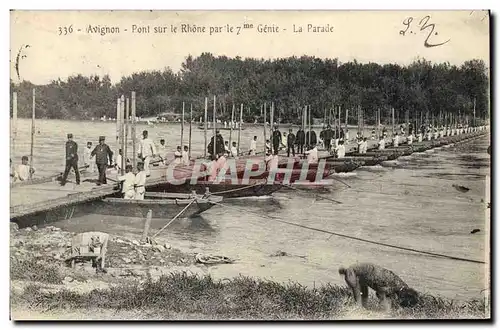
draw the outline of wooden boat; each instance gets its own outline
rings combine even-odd
[[[402,156],[408,156],[412,154],[413,152],[413,147],[411,146],[404,146],[402,149]]]
[[[19,218],[11,219],[21,227],[36,225],[38,226],[63,220],[68,220],[75,217],[85,216],[90,214],[145,218],[149,210],[152,210],[153,218],[168,219],[172,218],[182,211],[186,206],[190,204],[188,208],[184,210],[180,217],[185,218],[200,214],[214,206],[213,202],[220,203],[224,197],[218,196],[208,196],[188,194],[181,194],[146,192],[144,200],[122,199],[119,192],[114,195],[80,204],[69,205],[43,212]]]
[[[429,149],[430,149],[428,145],[424,142],[416,142],[418,143],[414,143],[412,147],[413,147],[413,152],[423,152]]]
[[[384,161],[388,160],[388,157],[386,156],[381,155],[374,157],[370,157],[370,159],[365,159],[364,162],[365,163],[364,166],[374,166],[379,164],[383,162]],[[355,157],[358,158],[365,158],[361,156],[362,157]]]
[[[365,156],[365,154],[357,154],[342,158],[341,160],[346,161],[351,161],[355,163],[359,164],[359,166],[374,166],[381,163],[382,162],[388,160],[388,158],[389,157],[380,155],[376,156]],[[330,156],[324,157],[328,162],[335,161],[339,160],[332,155]]]
[[[330,164],[333,168],[335,173],[344,173],[351,172],[362,166],[365,162],[355,160],[351,158],[347,159],[344,158],[340,159],[336,159],[330,160],[326,163]]]
[[[200,180],[195,184],[190,184],[189,181],[179,185],[176,185],[168,183],[149,188],[148,191],[155,192],[184,193],[189,193],[193,191],[199,194],[204,194],[208,192],[214,196],[223,196],[225,199],[230,198],[252,197],[267,196],[281,189],[283,185],[279,183],[273,184],[268,183],[266,179],[249,179],[248,183],[244,183],[240,178],[238,183],[224,182],[219,183]]]
[[[269,171],[264,171],[260,174],[256,175],[252,175],[246,181],[244,179],[247,163],[244,161],[239,163],[236,168],[237,174],[237,183],[233,180],[229,180],[218,182],[209,181],[209,177],[199,177],[197,181],[193,184],[189,181],[177,185],[167,182],[160,182],[153,186],[148,186],[148,191],[159,192],[186,193],[194,191],[198,194],[203,194],[207,191],[213,194],[223,196],[225,198],[254,197],[270,195],[282,188],[284,184],[291,184],[301,179],[302,171],[302,166],[298,160],[291,160],[293,163],[293,169],[288,173],[277,173],[275,177],[269,180]],[[306,171],[305,180],[313,182],[317,179],[318,165],[311,165]],[[332,174],[334,170],[331,165],[326,164],[324,171],[320,177],[324,178]],[[283,159],[278,166],[284,171],[288,165],[289,159]],[[256,163],[251,165],[251,169],[255,174],[259,164]]]
[[[207,190],[211,193],[218,194],[227,198],[234,198],[256,196],[262,196],[269,195],[282,188],[282,184],[278,182],[268,182],[269,171],[263,171],[260,175],[258,170],[259,166],[264,166],[262,157],[250,156],[252,157],[241,157],[236,164],[236,172],[237,182],[230,181],[232,180],[211,182],[208,176],[201,176],[197,177],[195,182],[191,182],[191,177],[187,178],[183,183],[177,184],[171,183],[164,179],[154,183],[149,182],[147,192],[191,193],[193,191],[199,194],[204,194]],[[245,180],[243,181],[246,171],[251,170],[254,172]],[[184,169],[180,168],[180,173]],[[204,168],[200,170],[203,172]]]
[[[413,150],[411,146],[405,145],[404,146],[392,147],[391,147],[386,150],[392,151],[398,154],[397,157],[403,156],[407,156],[412,154],[413,152]]]
[[[312,182],[316,181],[318,177],[317,173],[320,168],[320,164],[318,163],[309,164],[306,159],[301,159],[295,161],[291,170],[290,182],[286,182],[289,184],[301,179],[301,176],[304,176],[302,172],[307,170],[307,174],[306,174],[304,179],[307,181]],[[334,163],[325,162],[322,175],[321,173],[319,178],[323,179],[329,176],[335,172],[334,167]],[[286,161],[278,164],[278,168],[282,169],[286,169],[289,165]],[[286,177],[283,174],[282,177]]]
[[[351,172],[363,165],[364,165],[364,161],[359,160],[352,157],[344,158],[336,158],[332,155],[320,158],[320,160],[326,160],[327,166],[331,169],[333,169],[333,173],[342,173]]]
[[[166,193],[154,192],[146,192],[144,200],[133,200],[114,197],[107,197],[93,203],[96,214],[136,217],[145,217],[148,211],[151,210],[154,218],[170,219],[177,215],[180,211],[184,210],[180,217],[185,218],[200,214],[214,206],[213,202],[220,203],[223,198],[219,196],[207,196],[195,194]],[[185,210],[183,209],[189,205]]]
[[[423,152],[428,149],[425,145],[414,145],[413,147],[413,151],[416,152]]]
[[[438,145],[439,146],[443,146],[449,144],[449,141],[445,139],[441,139],[443,140],[439,140]]]
[[[354,157],[360,156],[367,157],[377,157],[384,156],[388,158],[385,160],[393,160],[401,156],[402,152],[398,151],[399,150],[383,149],[385,150],[369,151],[363,154],[361,154],[357,152],[350,153],[348,154],[346,153],[347,156]]]
[[[282,180],[287,177],[285,174],[289,173],[288,179],[291,181],[286,183],[286,184],[295,182],[303,177],[302,169],[307,170],[307,174],[304,179],[311,182],[315,181],[317,178],[318,164],[308,164],[305,159],[301,159],[293,157],[282,157],[278,164],[281,174],[279,173],[274,179],[274,183],[282,183]],[[324,171],[321,177],[322,179],[330,175],[333,171],[332,164],[325,163]],[[249,179],[265,179],[269,180],[269,171],[265,170],[262,174],[256,175],[252,175]],[[237,166],[238,178],[242,179],[246,170],[245,165],[241,166]],[[255,172],[258,168],[259,164],[252,164],[252,171]],[[290,168],[290,172],[282,173],[286,168]],[[307,164],[307,168],[304,168],[305,164]]]

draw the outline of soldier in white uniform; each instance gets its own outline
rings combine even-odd
[[[172,162],[176,165],[178,165],[182,164],[182,153],[181,146],[177,146],[176,151],[174,153],[174,162]]]
[[[36,171],[29,165],[28,164],[28,156],[22,156],[22,164],[18,165],[15,171],[14,178],[16,180],[25,181],[29,179],[30,178],[30,174],[32,174]]]
[[[182,163],[185,167],[186,166],[190,165],[189,152],[188,153],[189,149],[188,146],[184,146],[184,151],[182,153]]]
[[[231,152],[231,157],[238,158],[238,151],[236,142],[233,141],[232,143]]]
[[[408,145],[412,145],[413,141],[413,136],[411,133],[407,138],[407,143]]]
[[[385,148],[385,140],[383,136],[379,141],[378,146],[378,150],[384,150]]]
[[[134,185],[135,189],[135,198],[133,199],[139,200],[143,200],[144,198],[147,173],[144,169],[144,163],[140,162],[137,165],[138,172],[135,177]]]
[[[159,155],[162,160],[163,164],[167,165],[166,164],[167,154],[167,147],[164,139],[160,139],[160,144],[158,147],[158,151]]]
[[[87,146],[84,150],[84,166],[88,166],[87,169],[87,171],[92,173],[95,172],[95,156],[93,157],[91,157],[92,147],[92,142],[88,141],[90,142],[87,142]]]
[[[394,147],[398,147],[399,145],[399,138],[398,133],[395,133],[394,137],[393,138],[393,145]]]
[[[345,150],[344,141],[339,141],[339,144],[336,149],[337,157],[338,158],[344,158],[345,156]],[[363,148],[362,146],[361,149]]]
[[[144,162],[144,166],[146,173],[146,175],[150,175],[149,165],[152,158],[156,156],[156,148],[154,142],[149,138],[148,137],[148,131],[144,129],[143,134],[143,138],[140,143],[140,150],[139,152]]]
[[[279,152],[275,151],[274,155],[267,155],[266,159],[267,169],[269,172],[278,168],[279,160],[278,153]]]
[[[257,136],[254,136],[254,137],[251,141],[249,151],[249,153],[247,154],[251,155],[255,155],[257,148]]]
[[[367,152],[368,144],[367,139],[365,136],[363,139],[361,151],[361,154],[366,154]],[[344,153],[345,155],[345,152]]]
[[[310,164],[314,164],[318,162],[318,151],[316,146],[313,147],[313,148],[306,151],[305,154],[307,154],[307,162]]]
[[[132,173],[133,169],[132,165],[126,165],[126,174],[122,176],[118,176],[118,181],[122,181],[122,188],[123,198],[126,199],[134,199],[135,197],[135,188],[134,188],[136,176]]]

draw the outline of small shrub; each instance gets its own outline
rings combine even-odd
[[[22,259],[10,258],[11,274],[11,279],[26,280],[45,283],[54,284],[61,284],[64,278],[64,277],[59,271],[58,267],[38,261],[35,259]]]

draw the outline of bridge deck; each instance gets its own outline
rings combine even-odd
[[[108,174],[108,185],[97,186],[92,182],[87,181],[86,179],[97,179],[97,175],[85,175],[82,179],[81,185],[77,185],[73,182],[69,182],[62,188],[57,181],[18,185],[13,185],[11,188],[10,211],[10,219],[45,211],[63,206],[89,201],[95,199],[102,198],[117,192],[118,187],[116,183],[116,171]],[[151,167],[151,175],[147,180],[146,187],[157,184],[166,180],[166,167],[162,166]],[[193,168],[188,166],[179,166],[174,171],[174,175],[175,179],[190,178],[193,174]],[[250,159],[254,162],[258,162],[263,160],[263,155],[258,156],[248,156],[240,157],[237,163],[237,171],[242,170]],[[452,139],[457,138],[461,140],[488,133],[487,131],[477,133],[465,134],[460,137],[452,137]],[[356,147],[356,143],[349,143],[346,152],[351,150]],[[369,148],[373,148],[378,141],[369,140]],[[289,159],[285,157],[279,162],[285,162]],[[327,152],[322,152],[320,156],[326,156]],[[74,181],[74,175],[72,174],[69,179]],[[425,144],[425,142],[414,144],[417,145]]]
[[[108,184],[99,186],[94,183],[97,178],[97,174],[81,176],[81,185],[76,185],[74,174],[70,174],[68,183],[64,186],[60,186],[59,182],[54,179],[53,181],[38,183],[26,183],[18,185],[15,184],[11,186],[10,197],[10,215],[11,219],[64,206],[88,201],[108,196],[117,192],[118,190],[116,171],[108,170],[107,175]],[[165,182],[167,173],[165,165],[150,168],[150,175],[147,179],[145,187],[156,185],[161,182]],[[193,166],[178,166],[173,170],[173,175],[176,180],[181,180],[185,178],[190,180],[193,174]],[[248,160],[255,162],[262,160],[263,156],[251,156],[247,157],[243,157],[237,161],[237,171],[242,170],[246,165]]]
[[[80,185],[74,184],[74,174],[69,176],[69,182],[64,186],[60,186],[59,181],[54,181],[42,183],[16,186],[11,187],[10,213],[10,217],[14,218],[48,210],[67,205],[84,202],[104,197],[112,194],[118,191],[117,179],[116,171],[108,171],[107,176],[108,185],[97,186],[93,180],[97,179],[96,175],[83,178]],[[165,178],[167,168],[158,166],[150,168],[151,175],[147,181],[146,186],[154,184]],[[192,172],[190,168],[184,167],[175,170],[174,174],[177,179],[184,177],[190,177]],[[93,181],[84,180],[89,178]]]

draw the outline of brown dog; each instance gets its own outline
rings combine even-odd
[[[404,307],[414,306],[417,303],[418,293],[409,287],[404,281],[391,271],[376,265],[368,263],[360,263],[347,268],[339,268],[339,274],[344,275],[346,282],[353,292],[354,298],[357,303],[361,302],[365,308],[368,300],[368,286],[374,290],[382,305],[386,310],[390,308],[390,303],[387,298],[398,298],[400,305]]]

